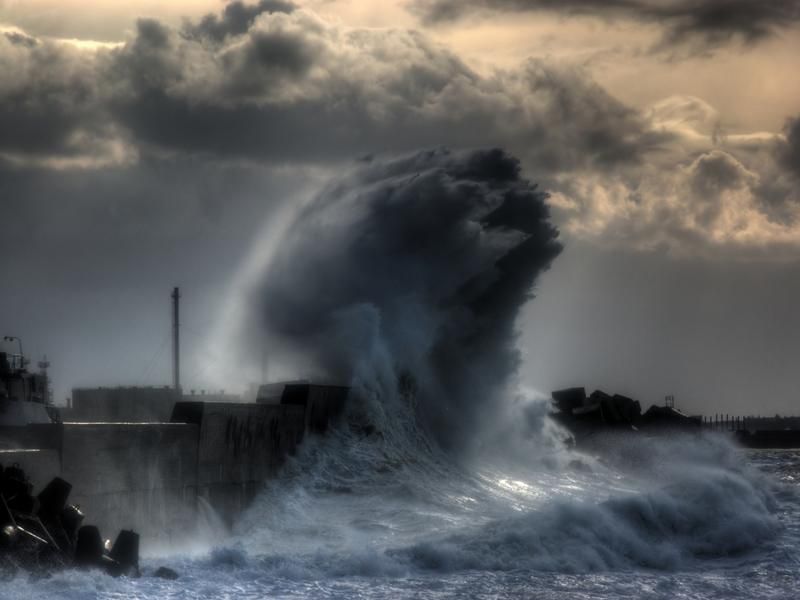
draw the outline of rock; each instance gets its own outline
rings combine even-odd
[[[175,580],[179,578],[179,576],[177,572],[167,567],[161,566],[153,573],[153,577],[156,577],[169,580]]]

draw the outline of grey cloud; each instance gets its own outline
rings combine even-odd
[[[37,39],[20,32],[16,31],[8,31],[4,33],[5,36],[11,43],[19,45],[26,46],[30,48],[34,47],[39,44]]]
[[[408,152],[421,147],[471,148],[494,144],[513,152],[552,195],[569,232],[643,246],[682,244],[693,250],[715,235],[720,243],[754,247],[758,238],[791,245],[798,197],[786,178],[786,165],[796,164],[795,121],[790,122],[780,156],[784,176],[774,176],[776,156],[767,156],[765,137],[753,136],[740,143],[716,134],[714,110],[696,101],[677,100],[660,102],[657,109],[643,114],[617,101],[580,69],[548,60],[529,60],[517,69],[484,75],[472,71],[458,56],[417,31],[348,29],[328,22],[306,10],[261,15],[242,35],[218,45],[188,37],[154,20],[139,20],[135,37],[117,49],[83,52],[42,42],[32,47],[0,39],[0,59],[32,66],[3,72],[10,82],[0,94],[0,124],[8,124],[0,148],[0,160],[63,160],[76,155],[121,164],[157,157],[180,157],[228,163],[331,165],[374,152]],[[736,215],[722,228],[719,214]],[[15,88],[26,101],[15,103]]]
[[[786,140],[785,144],[781,144],[779,150],[779,158],[784,166],[798,177],[800,177],[800,116],[788,120],[784,129]]]
[[[533,59],[518,70],[486,77],[473,72],[455,55],[416,32],[401,31],[341,30],[301,10],[288,15],[277,15],[256,24],[234,44],[217,50],[173,34],[169,44],[150,44],[142,34],[112,57],[111,70],[122,83],[113,88],[128,90],[111,101],[117,121],[143,143],[178,151],[273,160],[327,161],[379,150],[406,151],[424,145],[476,146],[489,142],[505,144],[535,166],[552,170],[632,164],[640,160],[642,152],[663,142],[663,136],[651,134],[641,116],[612,97],[580,70]]]
[[[313,63],[315,58],[312,54],[311,49],[304,45],[302,37],[278,33],[274,34],[258,32],[251,36],[245,53],[244,68],[256,70],[264,68],[269,69],[273,67],[295,73],[301,74],[307,71]]]
[[[771,1],[753,0],[612,0],[604,3],[587,0],[416,0],[411,3],[412,10],[431,23],[451,21],[471,14],[515,12],[552,12],[558,14],[591,16],[611,20],[631,20],[660,25],[665,29],[661,47],[669,47],[687,43],[706,48],[718,46],[736,39],[750,44],[774,35],[783,29],[794,27],[800,22],[800,0]]]
[[[718,151],[712,151],[697,158],[687,169],[686,177],[688,186],[692,193],[692,203],[690,209],[694,222],[700,224],[706,229],[711,229],[721,216],[726,203],[720,199],[722,194],[728,191],[746,188],[748,181],[757,181],[754,175],[748,172],[741,163],[729,154]]]
[[[139,93],[147,93],[152,90],[166,92],[181,82],[185,77],[185,64],[192,59],[181,55],[180,40],[170,29],[156,20],[150,19],[138,19],[136,25],[136,36],[132,41],[116,51],[103,55],[103,70],[99,75],[99,85],[102,89],[102,100],[107,108],[113,109],[116,102],[121,98],[127,98]]]
[[[475,13],[488,12],[518,12],[544,10],[561,11],[572,14],[592,14],[598,11],[605,11],[612,14],[616,14],[620,11],[636,7],[640,3],[635,0],[610,0],[609,2],[599,3],[592,0],[468,0],[417,0],[410,3],[411,9],[429,22],[435,23],[455,20]]]
[[[215,44],[185,36],[153,19],[139,19],[135,37],[118,49],[85,52],[45,43],[32,47],[7,42],[0,49],[0,58],[31,64],[29,69],[12,71],[17,81],[0,93],[4,121],[12,133],[3,138],[7,151],[21,150],[67,156],[78,148],[99,160],[119,153],[126,161],[139,152],[171,152],[274,162],[331,162],[374,151],[408,151],[423,146],[477,147],[488,143],[506,145],[534,168],[554,172],[584,168],[602,170],[640,162],[644,153],[666,141],[665,136],[651,132],[641,115],[613,98],[581,69],[533,59],[517,69],[486,76],[474,72],[453,53],[416,31],[351,29],[328,23],[307,10],[264,15],[232,42]],[[15,86],[24,102],[14,100]]]
[[[205,16],[197,23],[187,23],[184,28],[184,34],[190,37],[212,40],[216,42],[222,42],[228,37],[246,33],[257,17],[264,13],[290,13],[298,7],[294,3],[283,0],[261,0],[253,4],[249,4],[239,0],[227,3],[220,16],[212,13]]]
[[[169,44],[170,34],[170,30],[155,19],[144,18],[137,20],[137,35],[135,44],[144,49],[165,49]]]
[[[222,62],[228,74],[226,88],[220,91],[223,96],[242,99],[257,97],[270,92],[270,87],[282,85],[286,79],[298,79],[305,76],[316,60],[317,49],[307,42],[302,35],[284,32],[265,32],[255,31],[249,36],[244,46],[223,56]]]
[[[566,180],[564,187],[552,188],[554,201],[565,230],[584,239],[608,246],[663,252],[682,257],[708,257],[724,255],[727,259],[760,259],[783,260],[797,255],[800,236],[800,194],[796,185],[791,185],[782,167],[769,157],[769,146],[765,144],[758,156],[732,148],[711,148],[700,153],[687,164],[658,164],[643,172],[636,183],[621,184],[613,179],[602,180],[590,175]]]
[[[688,174],[692,187],[698,194],[703,195],[717,194],[724,190],[738,188],[745,184],[749,175],[742,165],[731,156],[723,152],[712,152],[700,156],[691,166]]]
[[[798,211],[800,207],[800,151],[800,117],[788,119],[784,128],[782,138],[778,138],[775,145],[764,159],[766,166],[762,166],[763,175],[754,189],[757,198],[763,210],[773,222],[790,225],[798,219]]]
[[[783,0],[776,2],[765,2],[757,0],[711,0],[688,2],[684,0],[680,2],[671,2],[655,4],[642,11],[643,17],[648,15],[653,19],[659,21],[665,20],[669,25],[667,32],[667,42],[682,42],[697,37],[711,46],[729,41],[737,36],[749,43],[755,42],[774,35],[782,29],[796,26],[800,20],[800,3],[796,0]]]
[[[94,61],[77,51],[45,42],[21,42],[3,35],[0,39],[0,65],[5,65],[0,72],[0,151],[22,154],[37,153],[72,155],[79,153],[92,138],[102,137],[108,124],[97,101],[97,69]]]

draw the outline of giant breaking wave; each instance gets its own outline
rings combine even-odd
[[[253,290],[250,306],[258,319],[252,347],[266,339],[271,362],[287,373],[348,382],[354,389],[347,424],[325,439],[306,445],[277,482],[272,483],[239,527],[249,554],[259,556],[278,545],[288,553],[264,563],[304,571],[295,561],[330,574],[397,574],[409,569],[435,570],[518,569],[577,571],[641,566],[674,569],[695,558],[745,553],[777,532],[771,485],[741,466],[735,450],[720,441],[695,439],[625,448],[621,456],[640,456],[639,467],[604,464],[568,451],[548,417],[546,402],[521,395],[516,378],[520,363],[516,329],[519,310],[531,298],[538,277],[560,252],[557,229],[550,223],[545,193],[522,177],[519,161],[498,149],[457,152],[438,149],[390,159],[368,158],[301,208],[286,225]]]
[[[548,196],[522,177],[518,161],[499,149],[458,152],[439,149],[391,159],[368,158],[356,170],[327,187],[287,225],[252,300],[261,322],[254,328],[275,369],[297,375],[349,382],[361,399],[373,400],[380,413],[400,396],[411,401],[426,432],[445,448],[461,449],[478,439],[487,422],[495,420],[509,394],[520,360],[515,331],[518,310],[530,297],[538,275],[547,268],[561,250],[545,201]]]

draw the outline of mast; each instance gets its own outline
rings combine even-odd
[[[171,295],[172,301],[173,349],[173,386],[176,392],[180,393],[180,333],[179,310],[180,293],[178,287],[175,287]]]
[[[40,362],[37,363],[40,370],[40,373],[43,379],[43,395],[45,403],[50,406],[53,406],[52,391],[49,378],[48,369],[51,365],[45,354]]]

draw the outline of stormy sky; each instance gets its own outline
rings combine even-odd
[[[169,292],[175,284],[184,290],[184,388],[239,390],[269,367],[269,347],[240,370],[216,368],[235,353],[225,327],[236,315],[236,298],[271,248],[286,212],[365,157],[391,156],[433,148],[501,148],[521,161],[522,175],[545,191],[564,249],[537,283],[536,296],[519,321],[523,382],[540,391],[576,384],[626,393],[651,404],[672,393],[687,412],[797,413],[800,320],[800,214],[800,2],[748,0],[616,0],[609,2],[530,0],[308,0],[217,1],[0,0],[0,243],[2,335],[18,335],[34,362],[47,353],[59,403],[75,385],[169,384]]]

